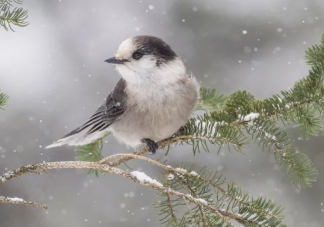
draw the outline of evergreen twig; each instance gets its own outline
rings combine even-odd
[[[1,92],[1,89],[0,92],[0,109],[4,109],[3,108],[6,104],[9,97],[4,93]]]
[[[0,0],[0,26],[4,28],[5,30],[9,30],[14,31],[12,27],[12,25],[23,27],[27,26],[29,24],[26,20],[28,16],[28,11],[20,7],[18,8],[16,7],[12,9],[13,3],[21,4],[23,2],[19,0]]]
[[[0,184],[17,177],[30,173],[35,173],[40,174],[46,170],[57,169],[75,168],[82,169],[96,169],[102,171],[116,174],[123,177],[129,178],[135,182],[152,188],[159,192],[162,197],[167,196],[168,200],[166,209],[164,202],[155,204],[162,209],[162,214],[167,214],[172,206],[173,217],[171,223],[167,218],[163,221],[169,226],[190,226],[191,220],[195,219],[198,224],[202,226],[234,226],[234,221],[251,226],[261,226],[260,222],[266,226],[273,227],[282,226],[283,213],[281,207],[276,205],[271,201],[263,198],[255,200],[251,198],[246,194],[244,195],[239,187],[231,183],[226,182],[226,179],[214,172],[210,171],[205,167],[196,172],[192,169],[187,169],[183,166],[176,168],[162,164],[160,162],[141,156],[133,154],[118,154],[117,156],[133,158],[143,160],[164,169],[165,174],[172,173],[176,177],[172,179],[165,175],[163,178],[167,180],[163,183],[149,177],[142,172],[140,177],[138,171],[128,172],[105,164],[106,161],[89,162],[79,161],[55,162],[42,163],[23,166],[13,171],[7,172],[0,177]],[[194,208],[189,210],[181,219],[177,218],[173,210],[177,205],[181,205],[179,199],[189,204],[195,204]],[[177,197],[177,204],[173,204],[175,200],[169,196]],[[194,217],[188,217],[188,213],[193,213]],[[214,187],[215,194],[211,191],[210,187]],[[224,194],[221,198],[219,194],[220,190]],[[112,155],[110,159],[116,158],[116,155]],[[214,200],[211,199],[214,195]]]

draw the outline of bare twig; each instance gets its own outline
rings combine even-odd
[[[40,207],[45,209],[49,208],[44,204],[41,204],[32,202],[30,201],[26,201],[20,198],[13,198],[0,196],[0,203],[6,203],[15,204],[26,205],[30,205],[36,207]]]

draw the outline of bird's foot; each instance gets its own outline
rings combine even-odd
[[[141,142],[145,143],[146,143],[146,144],[149,148],[149,154],[153,155],[157,152],[156,151],[159,147],[157,143],[150,139],[146,138],[141,140],[143,141]]]

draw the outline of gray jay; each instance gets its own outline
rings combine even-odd
[[[157,142],[167,138],[171,136],[179,130],[187,121],[190,117],[199,98],[199,84],[194,76],[188,74],[182,61],[171,48],[169,45],[159,38],[151,36],[137,36],[125,40],[121,44],[115,56],[106,60],[107,63],[114,64],[121,77],[113,90],[108,96],[105,101],[89,119],[80,127],[69,133],[61,139],[46,147],[49,148],[64,145],[80,146],[91,143],[98,139],[103,137],[107,132],[111,132],[117,140],[131,147],[137,147],[138,145],[145,144],[149,147],[149,153],[154,154],[158,148]]]

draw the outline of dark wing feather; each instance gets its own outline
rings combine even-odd
[[[64,138],[78,133],[84,130],[87,130],[87,135],[97,131],[101,131],[105,129],[111,125],[114,121],[124,113],[126,109],[126,105],[127,95],[125,91],[126,83],[125,79],[120,79],[116,85],[114,89],[108,96],[106,100],[88,120],[80,127],[74,130],[68,134],[63,137]]]

